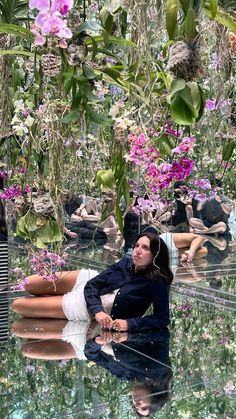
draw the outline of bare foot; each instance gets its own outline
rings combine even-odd
[[[181,262],[191,262],[194,256],[193,252],[192,252],[189,250],[185,251],[181,256]]]

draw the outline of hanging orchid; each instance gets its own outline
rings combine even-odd
[[[44,45],[46,41],[46,36],[51,35],[60,38],[59,45],[64,48],[67,47],[65,40],[71,38],[72,34],[71,30],[67,26],[67,21],[63,19],[65,15],[66,16],[73,6],[73,0],[30,0],[29,5],[30,9],[38,9],[39,12],[32,27],[32,31],[35,36],[35,45]]]

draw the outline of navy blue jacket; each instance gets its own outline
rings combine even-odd
[[[139,333],[131,334],[129,333],[127,341],[122,343],[122,344],[112,341],[111,344],[115,357],[103,352],[103,346],[95,342],[95,338],[87,341],[84,352],[87,359],[94,362],[98,365],[109,370],[114,375],[121,379],[131,380],[136,379],[140,382],[145,382],[146,378],[154,380],[161,379],[173,373],[170,365],[169,352],[169,332],[165,329],[159,329],[161,330],[150,331],[146,331]]]
[[[149,279],[141,272],[134,272],[130,258],[123,257],[120,261],[87,282],[84,292],[88,310],[92,316],[101,311],[104,311],[100,297],[117,289],[119,289],[114,301],[111,312],[112,319],[124,319],[128,321],[128,331],[154,329],[167,326],[169,323],[169,300],[168,285],[165,280],[160,277],[158,280]],[[153,315],[147,315],[142,317],[151,305],[153,306]]]

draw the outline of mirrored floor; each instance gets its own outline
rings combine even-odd
[[[25,291],[11,291],[2,284],[0,295],[1,323],[0,388],[1,399],[0,418],[23,419],[65,418],[132,419],[138,417],[136,412],[156,418],[210,419],[217,418],[233,419],[235,415],[236,384],[234,379],[235,363],[235,303],[236,249],[234,244],[230,244],[228,253],[221,263],[216,263],[214,254],[208,253],[208,259],[190,264],[177,266],[175,279],[171,292],[172,323],[170,329],[136,333],[102,333],[96,325],[82,322],[70,322],[59,320],[22,319],[11,311],[11,301]],[[78,254],[75,249],[71,250],[68,265],[70,269],[76,266],[103,268],[105,264],[101,256],[104,249],[91,247]],[[27,252],[25,248],[11,246],[9,252],[14,263],[22,266],[27,258]]]

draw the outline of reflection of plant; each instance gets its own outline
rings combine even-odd
[[[56,218],[54,203],[53,202],[49,195],[44,195],[33,201],[33,204],[22,217],[19,218],[17,222],[16,234],[25,239],[29,239],[33,241],[38,248],[45,247],[50,243],[59,242],[62,240],[62,234]]]

